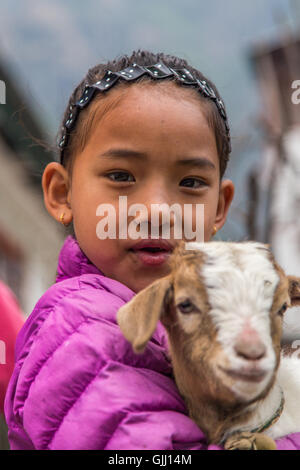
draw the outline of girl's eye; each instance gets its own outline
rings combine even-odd
[[[129,172],[121,171],[117,171],[109,173],[105,176],[107,177],[113,181],[118,182],[128,182],[135,181],[133,176],[128,173]]]
[[[199,187],[207,186],[207,183],[202,180],[196,178],[188,177],[190,178],[185,178],[181,181],[181,185],[189,188],[196,189],[201,188]]]

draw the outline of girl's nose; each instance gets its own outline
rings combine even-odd
[[[177,219],[176,216],[172,210],[172,207],[167,204],[155,204],[155,203],[148,206],[145,205],[144,208],[139,211],[138,218],[137,220],[142,230],[146,230],[150,235],[150,230],[152,235],[160,236],[164,238],[171,238],[171,231],[174,226]],[[129,215],[134,215],[134,213],[129,213]]]
[[[165,228],[168,233],[168,227],[171,229],[175,224],[176,220],[180,219],[181,207],[179,203],[172,204],[167,188],[164,188],[155,186],[142,193],[139,200],[136,200],[135,204],[140,204],[139,219],[139,223],[154,231],[160,230],[161,231]],[[132,206],[132,213],[128,215],[134,215],[135,209],[139,208]]]
[[[163,212],[166,212],[168,207],[172,204],[172,198],[170,192],[170,185],[162,176],[161,178],[157,174],[155,178],[154,175],[135,196],[136,201],[135,202],[143,204],[146,207],[148,214],[157,206],[161,206]]]

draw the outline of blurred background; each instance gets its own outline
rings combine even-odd
[[[54,222],[44,207],[41,186],[41,177],[44,167],[57,156],[36,144],[36,138],[55,146],[56,136],[69,95],[91,66],[140,48],[168,53],[183,57],[200,70],[216,84],[226,104],[231,127],[233,149],[230,163],[225,176],[232,179],[237,190],[226,224],[215,238],[235,241],[251,239],[270,244],[279,263],[289,274],[300,275],[300,101],[300,13],[300,0],[184,0],[64,0],[1,0],[0,13],[0,295],[0,393],[0,449],[8,448],[5,423],[1,414],[5,389],[13,368],[15,338],[24,320],[32,311],[36,302],[55,280],[58,254],[66,234],[59,223]],[[300,338],[299,309],[290,309],[285,319],[285,339]]]
[[[233,149],[230,163],[225,177],[232,178],[236,187],[236,195],[226,224],[216,238],[227,240],[253,239],[271,243],[279,262],[291,273],[300,275],[300,224],[299,220],[300,196],[300,104],[292,104],[292,82],[300,79],[300,0],[212,0],[208,1],[196,0],[88,0],[84,2],[77,0],[1,0],[0,13],[0,78],[5,84],[5,103],[0,104],[0,277],[14,292],[25,315],[31,312],[37,300],[54,281],[58,254],[65,235],[60,225],[52,220],[44,208],[41,189],[41,176],[43,169],[55,156],[32,141],[30,135],[54,145],[62,116],[70,93],[91,66],[139,48],[170,53],[185,58],[215,82],[226,104],[231,126]]]

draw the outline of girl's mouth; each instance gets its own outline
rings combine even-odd
[[[141,242],[137,243],[129,249],[138,259],[142,264],[147,265],[160,265],[167,261],[174,248],[170,243],[165,240],[142,240]]]

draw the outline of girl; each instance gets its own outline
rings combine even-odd
[[[128,207],[138,204],[146,209],[143,221],[152,230],[151,204],[178,205],[204,203],[204,238],[206,242],[224,225],[234,192],[233,182],[223,179],[230,151],[230,136],[224,105],[214,85],[183,60],[170,56],[139,51],[128,57],[93,67],[71,95],[63,120],[60,144],[60,163],[52,162],[45,169],[42,181],[45,204],[50,214],[64,225],[72,225],[73,234],[67,237],[59,256],[56,282],[39,300],[18,337],[16,349],[16,365],[6,398],[6,414],[11,449],[213,449],[217,446],[207,446],[203,433],[189,417],[184,403],[175,385],[167,352],[166,332],[160,323],[144,353],[136,356],[115,322],[118,309],[138,292],[155,280],[168,274],[170,255],[178,241],[174,236],[138,240],[133,237],[120,236],[104,238],[98,216],[104,214],[100,206],[114,209],[117,233],[123,216],[120,209],[120,196],[125,197]],[[295,448],[298,444],[286,438],[281,446]],[[195,210],[191,216],[194,229],[196,218]],[[162,230],[162,218],[158,228]]]

